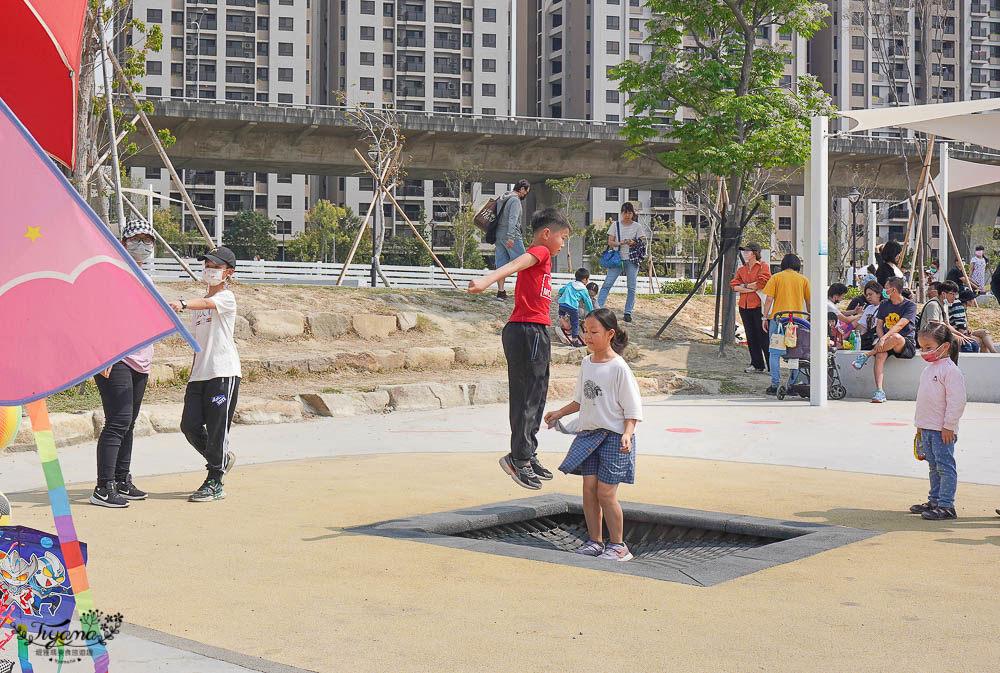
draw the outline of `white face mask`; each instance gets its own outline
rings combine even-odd
[[[203,272],[203,278],[205,282],[211,286],[218,285],[224,281],[224,270],[222,269],[212,268],[206,267]]]
[[[126,244],[126,249],[136,262],[142,263],[153,257],[154,245],[152,242],[134,241],[128,241]]]

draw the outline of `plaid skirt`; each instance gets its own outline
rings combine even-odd
[[[589,475],[597,475],[599,481],[609,484],[634,483],[636,447],[636,438],[633,434],[631,451],[625,454],[621,450],[621,434],[604,429],[582,431],[577,435],[559,469],[566,474]]]

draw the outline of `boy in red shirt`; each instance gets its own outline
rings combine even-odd
[[[541,488],[540,479],[552,479],[552,473],[544,468],[537,459],[537,433],[543,417],[548,388],[550,353],[550,339],[548,331],[552,293],[551,282],[551,260],[563,247],[570,232],[570,225],[565,216],[555,207],[533,213],[531,220],[533,243],[524,254],[482,278],[469,282],[469,294],[480,293],[496,282],[517,272],[514,310],[501,336],[508,367],[510,421],[511,429],[511,452],[500,459],[501,468],[520,486],[536,490]]]

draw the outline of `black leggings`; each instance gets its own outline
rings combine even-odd
[[[100,394],[105,415],[105,424],[98,441],[97,450],[97,459],[98,485],[104,487],[107,483],[115,480],[124,481],[129,475],[132,450],[134,425],[139,413],[148,379],[148,374],[137,372],[121,361],[112,366],[110,376],[106,378],[100,373],[94,376]]]

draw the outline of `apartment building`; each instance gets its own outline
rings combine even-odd
[[[337,105],[344,96],[348,105],[393,106],[398,110],[501,116],[511,115],[511,0],[333,0],[316,5],[312,38],[314,60],[313,98],[318,104]],[[458,198],[443,176],[438,180],[407,180],[393,193],[411,221],[432,223],[434,247],[442,251],[453,243],[447,226],[458,206]],[[313,198],[324,198],[344,204],[363,214],[375,196],[372,177],[363,175],[316,179],[312,191]],[[388,201],[383,205],[387,235],[412,236],[412,232]],[[502,193],[504,184],[471,184],[472,198]]]
[[[311,50],[311,0],[134,0],[132,15],[150,26],[159,25],[165,37],[162,50],[148,56],[146,75],[140,79],[144,89],[141,95],[151,99],[168,98],[196,100],[223,104],[229,101],[289,104],[310,104]],[[182,178],[210,233],[216,237],[216,212],[220,206],[223,219],[228,222],[239,211],[253,209],[266,214],[277,224],[277,235],[282,239],[303,230],[307,207],[308,181],[307,176],[259,173],[249,164],[243,172],[184,170]],[[156,192],[180,198],[165,169],[133,168],[131,174],[136,185],[151,185]],[[193,218],[185,213],[185,227],[194,228]],[[130,39],[138,41],[142,36],[134,32]]]
[[[621,123],[630,113],[625,98],[608,72],[626,59],[639,60],[649,57],[651,46],[643,43],[648,34],[646,24],[653,14],[641,0],[591,0],[587,2],[570,2],[562,0],[518,0],[518,114],[555,118],[568,118],[615,124]],[[615,219],[624,201],[632,201],[642,218],[656,217],[697,227],[700,236],[708,236],[709,223],[684,201],[681,193],[666,189],[654,190],[595,188],[589,191],[587,221]],[[797,236],[796,223],[802,221],[802,198],[775,196],[775,247],[793,249]],[[767,28],[758,37],[775,45],[783,44],[789,52],[783,86],[794,87],[798,76],[806,73],[806,43],[797,36],[782,34]],[[668,273],[684,275],[690,272],[689,259],[682,253],[668,262]]]

